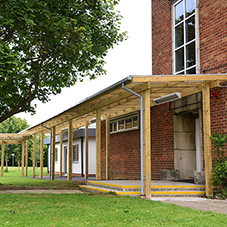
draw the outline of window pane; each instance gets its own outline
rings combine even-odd
[[[113,125],[114,124],[110,123],[110,132],[114,131],[113,130]]]
[[[186,17],[187,17],[194,13],[195,11],[195,0],[186,0]]]
[[[195,67],[186,71],[187,74],[196,74],[196,68]]]
[[[192,42],[192,43],[186,46],[186,62],[187,68],[192,66],[196,64],[195,57],[195,42]]]
[[[74,145],[73,148],[73,161],[79,161],[79,152],[78,145]]]
[[[186,21],[186,42],[188,42],[194,39],[195,37],[195,18],[194,16],[192,17]]]
[[[182,44],[183,46],[184,40],[184,24],[182,23],[176,27],[175,30],[175,46],[176,48],[181,46]]]
[[[138,125],[138,117],[136,116],[134,117],[133,118],[133,127],[137,127]]]
[[[130,119],[126,119],[126,129],[132,128],[132,118],[128,118]]]
[[[119,120],[118,123],[118,130],[123,130],[124,128],[124,120]]]
[[[55,148],[55,161],[58,161],[58,150],[59,149]]]
[[[175,24],[176,24],[183,20],[184,11],[183,8],[183,1],[181,2],[175,6]]]
[[[113,125],[113,131],[117,131],[117,122],[114,122]]]
[[[176,72],[179,71],[180,71],[184,69],[184,48],[182,48],[176,51],[176,58],[175,56],[176,60]]]

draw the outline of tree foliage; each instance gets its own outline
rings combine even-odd
[[[17,118],[14,116],[13,116],[3,121],[5,122],[0,123],[0,133],[17,133],[29,127],[29,126],[26,120],[25,119]],[[12,155],[13,154],[15,158],[15,161],[20,163],[21,159],[21,153],[22,149],[21,145],[6,144],[4,148],[4,158],[6,162],[6,167],[8,163],[8,162]]]
[[[26,111],[34,113],[36,108],[31,105],[31,101],[35,99],[44,102],[49,101],[49,95],[60,93],[63,87],[69,87],[73,85],[78,81],[82,81],[86,75],[92,80],[97,76],[105,73],[104,66],[104,58],[109,50],[114,45],[125,39],[125,33],[120,33],[120,24],[121,16],[114,8],[119,0],[28,0],[11,0],[9,1],[1,1],[0,14],[0,122],[17,113]]]
[[[211,139],[213,143],[213,147],[214,147],[213,151],[217,157],[217,158],[214,163],[214,171],[212,175],[212,179],[213,185],[218,187],[217,190],[217,195],[222,198],[227,198],[227,154],[225,149],[224,148],[227,143],[227,137],[225,134],[221,134],[221,135],[216,132],[212,137],[211,135]]]

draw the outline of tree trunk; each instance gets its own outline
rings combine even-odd
[[[20,162],[18,160],[18,171],[20,171]]]

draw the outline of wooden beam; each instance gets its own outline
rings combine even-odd
[[[25,141],[22,141],[22,159],[21,168],[22,166],[21,171],[21,176],[24,177],[24,170],[25,158],[24,160],[25,156]]]
[[[28,140],[26,140],[26,168],[25,175],[27,178],[28,174]]]
[[[40,149],[40,179],[43,179],[43,152],[44,138],[44,133],[41,133]]]
[[[144,146],[145,162],[145,185],[145,194],[146,198],[151,198],[151,123],[150,116],[151,118],[150,111],[150,90],[146,90],[143,94],[144,108],[144,120],[143,118],[144,123],[143,126],[144,128],[143,133],[144,131],[143,138],[144,136],[143,140],[145,144]]]
[[[107,115],[106,118],[106,179],[109,180],[110,178],[110,115]]]
[[[32,177],[35,178],[35,168],[36,162],[35,164],[36,160],[36,134],[34,134],[33,137],[33,172]]]
[[[60,134],[60,167],[59,176],[62,176],[62,163],[63,165],[62,160],[62,154],[63,150],[62,152],[63,148],[63,132],[61,129]]]
[[[136,77],[132,77],[131,81],[136,83],[149,82],[168,82],[187,81],[192,81],[196,82],[201,81],[201,82],[206,81],[225,80],[227,80],[227,74],[217,75],[210,74],[203,75],[172,75],[164,76],[166,75],[152,76],[147,76],[143,77],[143,76]]]
[[[96,113],[96,180],[101,180],[101,114],[100,110],[97,110]]]
[[[204,137],[204,146],[205,166],[205,175],[206,191],[206,195],[208,198],[213,196],[212,179],[211,180],[212,168],[212,161],[211,142],[211,138],[210,140],[211,132],[210,112],[210,92],[209,83],[207,80],[203,85],[203,93],[202,91],[203,97],[203,127],[204,133],[203,131]]]
[[[72,120],[69,120],[68,125],[68,181],[71,181],[72,179],[72,164],[73,148],[73,133]]]
[[[5,145],[3,140],[1,144],[2,144],[1,160],[1,177],[3,177],[4,173],[4,145]]]
[[[88,143],[89,137],[88,130],[89,132],[88,126],[89,122],[87,120],[85,127],[85,179],[88,179],[88,173],[89,175],[88,168],[88,158],[89,160],[88,153]]]
[[[18,140],[20,141],[14,140],[0,140],[0,143],[3,141],[5,145],[8,144],[22,144],[22,141],[24,140]]]
[[[55,138],[56,134],[55,127],[54,125],[52,128],[52,136],[51,140],[52,138],[51,145],[51,153],[52,151],[51,158],[51,180],[54,180],[55,178]]]

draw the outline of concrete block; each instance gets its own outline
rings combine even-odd
[[[165,170],[161,170],[161,180],[167,181],[178,180],[180,179],[180,171],[178,170],[173,170],[163,169]]]
[[[205,171],[195,171],[194,174],[194,184],[200,184],[205,185]]]

